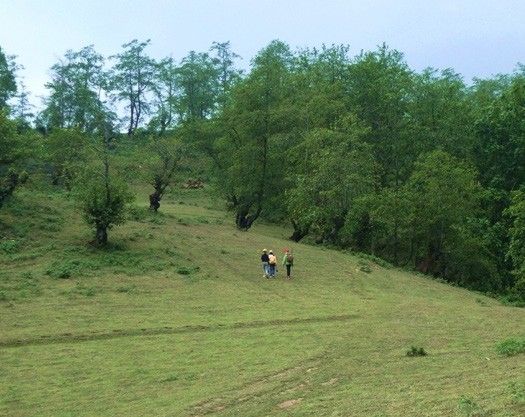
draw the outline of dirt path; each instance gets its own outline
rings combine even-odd
[[[308,323],[317,323],[339,321],[347,321],[360,317],[356,315],[338,315],[336,316],[314,317],[303,318],[281,319],[262,321],[241,322],[228,324],[202,325],[190,325],[178,327],[145,328],[135,329],[120,329],[112,330],[94,331],[87,333],[66,333],[51,335],[42,335],[33,337],[12,339],[0,340],[0,347],[15,347],[33,345],[42,345],[62,343],[69,343],[111,339],[125,337],[148,336],[154,335],[175,334],[214,331],[248,328],[270,327],[277,326],[296,325]]]

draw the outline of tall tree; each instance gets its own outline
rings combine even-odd
[[[19,167],[19,162],[22,158],[24,154],[24,146],[21,138],[16,129],[16,124],[12,121],[8,119],[6,110],[0,110],[0,207],[13,193],[15,189],[27,179],[27,174]]]
[[[513,288],[515,293],[523,300],[525,300],[525,190],[518,190],[513,193],[512,198],[512,203],[505,213],[511,218],[511,227],[509,231],[510,241],[507,257],[512,261],[514,279]]]
[[[363,53],[357,57],[349,68],[348,92],[353,112],[371,128],[368,139],[373,146],[380,171],[379,175],[383,186],[400,185],[408,176],[410,172],[408,161],[414,159],[413,150],[413,140],[407,129],[408,122],[407,117],[412,80],[411,71],[405,61],[402,53],[382,45],[377,51]]]
[[[103,69],[104,61],[103,57],[95,51],[92,44],[77,51],[68,50],[63,59],[51,68],[51,81],[47,83],[46,88],[50,91],[49,95],[45,100],[45,107],[40,118],[47,128],[76,128],[86,132],[93,132],[96,128],[100,114],[106,111],[103,101],[105,99],[104,95],[107,90],[107,82],[106,75]]]
[[[216,68],[216,74],[218,78],[218,100],[220,105],[224,104],[232,87],[240,80],[242,73],[243,72],[235,68],[235,61],[241,57],[231,50],[230,41],[226,42],[213,42],[212,46],[210,49],[214,56],[212,57],[212,61]]]
[[[155,62],[144,52],[150,43],[149,39],[143,42],[134,39],[130,42],[122,45],[124,51],[112,57],[116,62],[111,71],[111,87],[115,94],[116,99],[124,103],[125,107],[128,111],[128,115],[125,119],[127,122],[127,133],[131,136],[138,128],[150,109],[150,99],[149,94],[153,91],[153,87],[155,78]]]
[[[17,122],[19,131],[29,131],[31,124],[31,122],[35,116],[33,112],[34,106],[30,103],[29,99],[30,93],[26,90],[24,82],[20,82],[20,86],[19,91],[16,96],[16,102],[12,106],[12,115]]]
[[[17,67],[13,56],[6,55],[0,46],[0,109],[6,107],[8,100],[16,94],[17,90],[16,77],[15,75]]]
[[[290,159],[297,168],[294,188],[287,190],[286,197],[288,209],[295,230],[292,240],[298,240],[303,237],[300,232],[313,234],[318,242],[340,243],[340,232],[345,223],[346,216],[353,209],[357,199],[373,190],[376,182],[374,175],[375,166],[370,145],[364,142],[363,138],[369,131],[355,117],[349,115],[337,123],[332,129],[318,128],[311,131],[299,145],[290,149]]]
[[[282,193],[283,167],[277,157],[285,151],[286,139],[282,134],[288,130],[289,119],[282,107],[283,100],[289,92],[286,80],[290,72],[292,57],[288,46],[280,41],[273,41],[255,57],[250,75],[234,89],[231,103],[225,110],[221,117],[225,136],[220,144],[220,151],[228,155],[229,166],[222,176],[223,188],[235,212],[236,224],[239,229],[247,230],[260,215],[265,204],[274,198],[276,193]]]
[[[108,232],[113,226],[125,223],[128,205],[133,199],[133,195],[129,190],[128,186],[111,168],[112,152],[114,148],[112,142],[115,135],[108,129],[108,123],[104,122],[101,129],[104,133],[98,137],[102,142],[100,146],[94,146],[101,163],[101,169],[86,170],[84,179],[78,182],[76,193],[86,222],[95,229],[95,236],[94,243],[98,246],[105,246],[108,242]]]
[[[155,107],[154,114],[149,123],[150,128],[158,132],[158,136],[163,136],[168,128],[173,126],[176,121],[177,95],[178,90],[177,79],[177,75],[178,69],[171,57],[165,58],[155,64],[155,77],[152,84],[152,88],[154,96],[153,105]]]
[[[185,122],[203,119],[211,116],[216,109],[217,105],[217,96],[219,91],[218,76],[218,69],[214,63],[213,59],[206,53],[197,53],[191,50],[188,55],[182,59],[181,63],[178,69],[177,82],[179,88],[178,107],[178,111],[180,119]]]

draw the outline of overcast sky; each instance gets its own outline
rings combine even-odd
[[[525,0],[250,0],[0,0],[0,46],[6,53],[19,56],[16,61],[26,67],[22,73],[26,86],[35,95],[45,95],[44,83],[48,80],[48,69],[69,49],[77,50],[92,43],[98,52],[106,56],[119,52],[121,45],[135,38],[140,40],[151,39],[150,55],[157,58],[171,55],[178,60],[191,50],[204,51],[215,41],[231,41],[232,49],[243,57],[243,66],[247,66],[254,54],[273,39],[280,39],[295,47],[318,46],[324,43],[349,44],[353,54],[374,48],[383,42],[403,52],[409,65],[418,71],[428,66],[439,68],[453,68],[469,81],[474,77],[488,77],[494,74],[512,72],[518,62],[525,62]]]

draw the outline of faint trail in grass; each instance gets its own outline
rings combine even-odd
[[[62,343],[69,343],[111,339],[125,337],[147,336],[158,335],[191,333],[226,330],[281,326],[342,321],[346,321],[358,318],[358,315],[338,315],[334,316],[314,317],[301,318],[281,319],[262,321],[240,322],[228,324],[198,325],[190,325],[178,327],[171,327],[167,326],[158,328],[120,329],[108,331],[93,331],[89,333],[66,333],[51,335],[42,335],[34,337],[12,339],[0,340],[0,347],[15,347],[33,345],[42,345]]]

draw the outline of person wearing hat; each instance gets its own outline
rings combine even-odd
[[[269,256],[267,252],[267,249],[263,249],[261,257],[261,259],[263,270],[263,278],[269,278]]]
[[[268,255],[269,261],[269,277],[271,278],[275,278],[276,271],[277,259],[272,250],[270,250]]]

